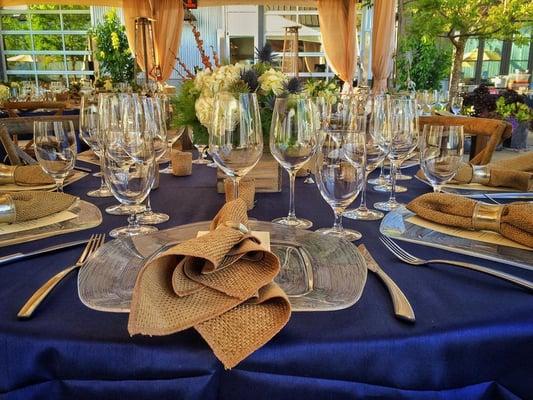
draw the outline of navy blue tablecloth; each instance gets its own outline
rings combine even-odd
[[[18,321],[15,316],[21,305],[49,277],[78,259],[80,247],[0,267],[0,399],[274,399],[504,399],[533,398],[533,296],[506,282],[474,272],[448,266],[413,267],[398,262],[378,241],[378,222],[349,222],[345,225],[361,230],[365,244],[381,265],[404,291],[414,307],[417,319],[414,325],[394,319],[389,293],[375,276],[370,273],[362,298],[356,305],[342,311],[315,313],[295,313],[280,334],[233,369],[226,372],[200,336],[192,330],[164,337],[128,337],[127,315],[97,312],[84,307],[78,298],[75,274],[67,278],[48,298],[30,321]],[[225,200],[215,192],[215,170],[195,165],[192,177],[162,176],[160,186],[152,195],[154,209],[170,213],[171,219],[161,229],[212,218]],[[315,227],[331,226],[333,215],[314,185],[304,184],[300,178],[297,184],[297,214],[315,222]],[[126,217],[104,215],[104,223],[96,229],[0,249],[0,255],[37,248],[70,240],[85,238],[91,233],[104,232],[125,223]],[[250,215],[264,221],[287,213],[288,191],[285,184],[283,193],[257,194],[258,203]],[[533,272],[438,250],[401,243],[417,255],[467,260],[513,273],[533,281]],[[88,177],[66,188],[68,192],[81,196],[98,185],[97,178]],[[405,202],[429,189],[413,179],[407,183],[409,191],[397,197]],[[110,199],[90,199],[102,209],[115,201]],[[384,194],[370,193],[369,204],[384,199]]]

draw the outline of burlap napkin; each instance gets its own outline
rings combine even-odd
[[[45,173],[39,165],[15,166],[9,166],[0,164],[0,184],[9,184],[14,183],[23,186],[35,186],[40,185],[53,184],[54,180],[50,176]]]
[[[0,202],[1,208],[0,218],[1,222],[22,222],[45,217],[68,209],[78,198],[64,193],[53,192],[33,191],[27,191],[25,192],[17,192],[0,195]]]
[[[133,292],[128,328],[130,334],[163,335],[174,333],[193,327],[200,333],[226,368],[231,368],[267,342],[284,327],[290,316],[290,305],[283,291],[272,281],[279,271],[280,265],[277,257],[262,247],[257,239],[247,232],[245,227],[248,222],[245,203],[241,198],[225,204],[212,222],[209,233],[175,246],[145,265],[139,273]]]
[[[452,194],[438,193],[427,193],[411,201],[407,206],[408,209],[415,213],[420,217],[439,224],[473,230],[476,225],[475,220],[476,208],[480,203],[468,198]],[[498,232],[502,235],[516,242],[529,247],[533,247],[533,203],[521,202],[517,202],[501,206],[493,205],[490,207],[500,207],[499,222],[494,230]]]
[[[245,201],[248,210],[254,209],[255,193],[255,180],[252,178],[242,178],[239,183],[239,198],[241,198]],[[234,186],[233,181],[229,178],[224,179],[225,196],[226,202],[232,201],[234,196],[233,191]]]

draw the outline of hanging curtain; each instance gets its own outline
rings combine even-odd
[[[393,65],[392,57],[394,52],[395,44],[395,24],[396,0],[375,0],[373,10],[372,50],[373,93],[383,93],[387,87],[387,80],[392,71]]]
[[[126,33],[132,54],[136,55],[136,60],[139,66],[144,70],[144,54],[143,49],[139,48],[137,54],[136,53],[135,44],[135,22],[136,18],[140,17],[153,18],[152,9],[148,0],[126,0],[122,7],[124,16]],[[149,73],[153,68],[152,57],[148,56],[148,67]]]
[[[353,0],[317,0],[318,7],[320,26],[325,54],[332,69],[342,80],[350,84],[354,79],[356,64],[356,15],[355,8],[357,3]]]
[[[123,3],[123,0],[0,0],[0,7],[17,6],[22,5],[45,4],[70,5],[87,6],[103,6],[122,7]]]
[[[181,38],[184,12],[181,2],[176,2],[176,0],[152,0],[155,11],[154,13],[155,25],[155,42],[158,61],[161,71],[161,80],[166,81],[172,74],[175,64]]]

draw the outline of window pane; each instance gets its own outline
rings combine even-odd
[[[34,35],[34,46],[36,51],[43,51],[47,50],[58,51],[63,51],[63,46],[62,35]]]
[[[60,14],[32,14],[30,18],[31,20],[31,30],[61,30]]]
[[[4,50],[31,50],[31,40],[30,35],[3,35]]]
[[[307,27],[318,28],[319,26],[319,19],[318,15],[300,15],[298,18],[299,23]]]
[[[67,55],[66,58],[67,65],[67,69],[70,71],[78,71],[83,70],[84,64],[84,56],[82,55]]]
[[[14,15],[1,15],[1,22],[2,30],[29,30],[29,24],[27,18],[25,14],[21,14],[16,16]]]
[[[61,8],[63,10],[88,10],[91,8],[88,6],[70,5],[62,5]]]
[[[33,70],[33,57],[30,55],[17,55],[11,56],[6,57],[6,62],[7,70]]]
[[[253,63],[254,55],[254,37],[239,37],[237,38],[230,38],[230,63],[234,64],[238,62],[248,62]]]
[[[499,40],[486,40],[484,46],[482,67],[481,76],[481,80],[487,80],[491,78],[500,74],[500,70],[501,58],[503,42]]]
[[[65,70],[63,55],[38,55],[37,58],[37,70]]]
[[[91,26],[91,18],[90,14],[63,14],[63,22],[64,30],[88,30]]]
[[[478,56],[478,49],[479,43],[478,39],[469,39],[466,44],[464,57],[463,58],[462,68],[463,76],[465,83],[469,83],[475,78],[475,74],[476,64]]]
[[[77,35],[65,34],[65,50],[79,50],[81,51],[86,50],[87,46],[87,36],[83,35]]]

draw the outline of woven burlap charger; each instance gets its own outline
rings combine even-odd
[[[205,235],[174,246],[144,266],[139,273],[133,292],[128,328],[130,334],[165,335],[181,331],[193,327],[200,333],[226,368],[231,368],[267,342],[283,328],[290,316],[290,304],[285,294],[273,281],[280,268],[279,259],[272,253],[264,249],[258,240],[249,233],[245,227],[248,222],[245,203],[241,198],[225,204],[211,223],[210,232]]]

